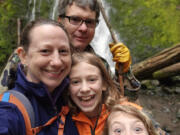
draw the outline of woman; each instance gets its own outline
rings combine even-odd
[[[68,86],[69,80],[65,77],[69,74],[71,67],[71,48],[68,36],[66,32],[63,27],[59,24],[53,21],[49,20],[37,20],[29,23],[25,28],[22,34],[21,39],[21,46],[17,48],[17,53],[19,57],[21,62],[18,66],[17,75],[17,79],[15,85],[14,90],[19,92],[23,94],[28,98],[32,105],[35,115],[35,127],[43,127],[39,132],[40,135],[49,134],[53,135],[57,135],[60,131],[58,129],[61,122],[61,116],[58,116],[51,124],[47,126],[42,126],[45,124],[52,118],[60,113],[64,104],[61,97],[61,92],[66,89],[67,84]],[[8,102],[0,102],[0,134],[7,135],[25,135],[26,133],[25,123],[22,115],[20,110],[15,105]],[[64,130],[64,134],[71,134],[75,135],[77,132],[75,127],[69,115],[67,114],[65,126],[63,122]]]

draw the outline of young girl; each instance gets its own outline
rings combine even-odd
[[[101,135],[104,127],[104,124],[108,115],[108,111],[110,108],[115,102],[115,100],[119,99],[119,95],[120,95],[118,91],[114,85],[112,80],[103,63],[100,58],[93,54],[85,52],[81,52],[83,53],[77,53],[73,54],[72,61],[72,68],[69,77],[70,77],[69,96],[70,98],[69,103],[70,109],[72,113],[72,118],[75,122],[78,129],[80,135]]]
[[[107,120],[106,127],[105,125],[104,134],[102,135],[137,135],[135,134],[142,135],[157,135],[157,134],[150,118],[141,110],[136,106],[138,105],[134,106],[133,104],[128,104],[128,103],[123,105],[121,104],[117,104],[113,107],[112,108],[111,112]]]

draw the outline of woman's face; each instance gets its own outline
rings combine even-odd
[[[27,66],[27,73],[26,75],[28,80],[32,82],[37,83],[41,82],[45,84],[50,92],[52,92],[56,87],[60,85],[64,78],[69,74],[71,66],[71,57],[70,46],[68,38],[64,31],[60,28],[60,27],[49,24],[42,24],[44,25],[36,26],[31,30],[30,35],[30,43],[28,51],[26,52],[22,49],[20,57],[21,58],[21,62]]]
[[[108,125],[109,133],[107,134],[112,135],[148,135],[147,129],[145,127],[142,121],[135,117],[126,113],[122,112],[118,111],[120,112],[115,112],[111,113],[108,119]]]
[[[92,65],[85,62],[81,62],[72,67],[70,74],[70,86],[69,88],[71,97],[74,102],[79,108],[82,112],[83,112],[89,117],[95,117],[99,113],[98,110],[99,105],[102,99],[102,91],[105,91],[106,89],[104,85],[103,84],[103,78],[102,78],[100,70],[95,66]]]

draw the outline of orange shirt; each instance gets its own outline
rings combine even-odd
[[[81,111],[78,115],[74,116],[72,116],[72,118],[75,122],[76,125],[79,132],[79,135],[91,135],[91,129],[90,127],[94,128],[97,118],[91,119],[90,119],[82,112]],[[104,104],[102,106],[102,110],[100,115],[98,121],[95,131],[95,135],[102,135],[102,134],[104,127],[105,123],[109,113],[108,112]]]
[[[91,119],[90,119],[82,112],[81,111],[78,115],[74,116],[72,116],[73,122],[74,120],[79,133],[79,135],[91,135],[91,127],[94,128],[95,126],[95,125],[97,118]],[[95,130],[95,135],[102,135],[104,128],[104,126],[106,122],[106,120],[109,114],[108,110],[106,108],[105,104],[102,105],[102,110],[100,116],[98,120],[98,123]],[[137,104],[130,102],[126,101],[119,104],[126,105],[130,105],[135,107],[140,110],[142,110],[142,107]]]

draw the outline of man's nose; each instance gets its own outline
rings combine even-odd
[[[84,20],[80,26],[79,25],[79,30],[83,31],[87,31],[88,28],[86,23],[85,22]]]

